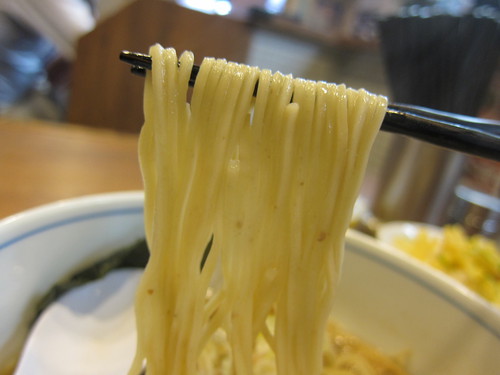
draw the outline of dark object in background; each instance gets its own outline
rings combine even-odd
[[[380,23],[380,42],[392,96],[390,101],[412,104],[465,115],[477,116],[482,105],[498,61],[500,33],[498,21],[493,18],[477,16],[474,10],[465,15],[449,15],[436,8],[413,6],[402,10],[401,16],[384,19]],[[395,220],[410,220],[442,225],[449,222],[448,212],[452,204],[455,188],[462,173],[466,158],[464,154],[446,150],[403,137],[395,136],[381,174],[372,209],[375,215],[384,221]]]
[[[46,80],[46,67],[56,58],[57,54],[55,47],[51,42],[26,25],[4,12],[0,12],[0,109],[9,107],[25,97],[33,89],[42,82]]]
[[[440,15],[427,18],[419,17],[395,17],[387,19],[380,23],[381,46],[394,102],[414,104],[450,112],[473,116],[477,115],[484,101],[487,90],[498,61],[499,49],[499,23],[493,19],[476,17],[472,15],[460,16]]]

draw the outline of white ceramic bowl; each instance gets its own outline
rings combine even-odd
[[[353,231],[347,233],[346,251],[342,276],[333,313],[335,317],[344,327],[390,354],[408,350],[411,354],[409,368],[413,375],[444,375],[497,374],[500,367],[500,313],[468,290],[423,267],[378,241]],[[58,280],[83,264],[87,264],[143,237],[142,192],[98,195],[60,202],[13,216],[0,222],[0,333],[0,367],[4,365],[16,347],[12,336],[22,322],[22,312],[29,307],[34,296],[45,291]],[[117,316],[122,324],[133,320],[130,298],[138,273],[121,273],[102,280],[99,288],[92,284],[79,294],[88,296],[98,292],[100,300],[88,298],[89,307],[81,300],[77,303],[69,298],[61,311],[71,315],[69,329],[76,327],[75,320],[84,320],[102,329]],[[69,369],[65,374],[80,374],[71,356],[60,355],[58,367]],[[42,375],[46,357],[33,358],[28,365]],[[112,338],[101,336],[101,342],[92,342],[101,352]],[[102,372],[111,375],[119,366],[109,362]],[[57,341],[46,342],[48,353]],[[82,341],[91,333],[81,331]],[[43,317],[34,329],[42,329]],[[124,354],[131,351],[128,347],[123,349]],[[131,334],[129,342],[134,342]],[[128,363],[130,358],[122,358]]]
[[[448,278],[447,283],[454,285],[457,288],[464,288],[462,283],[448,274],[438,269],[423,261],[416,259],[411,255],[398,248],[398,242],[402,240],[410,241],[415,240],[422,231],[425,231],[427,236],[434,239],[439,240],[444,238],[443,228],[438,226],[419,222],[403,221],[393,221],[380,224],[376,231],[376,237],[389,246],[393,247],[393,251],[400,253],[401,257],[405,258],[408,263],[416,263],[418,267],[425,269],[430,273],[434,273],[443,278]],[[492,304],[490,301],[485,302],[491,304],[492,308],[500,311],[500,306]],[[483,299],[478,293],[477,298]],[[467,293],[477,293],[472,290]]]
[[[442,229],[434,225],[417,222],[403,221],[392,221],[390,222],[380,224],[376,230],[376,234],[377,238],[386,243],[392,245],[399,239],[406,239],[411,240],[415,239],[422,230],[425,230],[427,234],[432,237],[438,238],[442,236]]]
[[[26,334],[25,330],[29,317],[25,312],[33,308],[34,298],[43,294],[58,281],[80,268],[108,255],[118,248],[131,244],[143,236],[143,194],[139,192],[126,192],[91,196],[57,202],[20,213],[0,221],[0,374],[22,345]]]

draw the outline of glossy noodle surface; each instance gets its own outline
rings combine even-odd
[[[140,139],[140,156],[145,188],[145,227],[151,256],[138,290],[136,303],[138,349],[130,374],[137,375],[145,363],[148,375],[165,374],[187,375],[225,373],[242,375],[267,373],[259,368],[258,349],[263,344],[272,360],[274,374],[322,374],[325,335],[343,254],[344,237],[363,176],[370,150],[386,111],[386,98],[340,85],[303,80],[244,65],[208,58],[203,61],[188,104],[188,82],[194,58],[188,51],[177,57],[175,50],[152,46],[153,69],[146,77],[144,102],[145,120]],[[226,372],[216,372],[213,359],[214,341],[224,344]],[[206,262],[200,266],[207,243],[214,238]],[[258,90],[255,98],[252,93],[258,80]]]

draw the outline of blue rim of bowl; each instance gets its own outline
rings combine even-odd
[[[465,297],[463,292],[466,288],[461,291],[456,290],[456,295],[448,292],[455,289],[451,287],[444,290],[437,286],[435,273],[429,272],[413,263],[402,261],[397,262],[393,252],[376,253],[360,246],[345,247],[350,251],[401,275],[440,298],[468,317],[495,337],[500,342],[500,310],[498,312],[485,301],[478,301],[478,298],[468,293]],[[0,243],[0,252],[16,243],[28,238],[53,229],[79,222],[113,216],[130,215],[143,215],[143,204],[138,202],[118,208],[105,209],[73,216],[69,216],[29,230]],[[348,234],[348,240],[360,243],[375,243],[374,239],[356,232],[354,236]],[[479,310],[498,315],[498,327],[494,326],[474,310],[478,310],[479,305]],[[464,299],[475,299],[475,309],[466,306]],[[81,199],[76,198],[68,201],[76,202]],[[119,202],[124,205],[126,198]],[[115,195],[110,193],[109,198]]]
[[[133,215],[143,215],[143,207],[131,206],[117,209],[105,210],[70,217],[52,222],[30,230],[5,241],[0,244],[0,251],[8,247],[32,236],[54,229],[75,223],[85,221],[114,216]]]

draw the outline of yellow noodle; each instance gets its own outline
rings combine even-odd
[[[140,156],[145,188],[145,214],[146,236],[152,254],[138,289],[136,303],[138,347],[130,375],[136,375],[145,363],[148,375],[167,374],[185,375],[202,374],[322,374],[326,329],[342,259],[345,233],[361,182],[370,149],[384,115],[387,103],[385,98],[339,85],[309,81],[216,59],[204,59],[189,104],[187,100],[188,80],[193,62],[193,55],[185,52],[178,60],[175,50],[152,46],[153,68],[146,78],[144,106],[145,120],[140,139]],[[213,235],[213,243],[202,271],[200,265],[205,246]],[[259,85],[256,98],[252,96],[257,80]],[[257,358],[273,358],[270,363]]]

